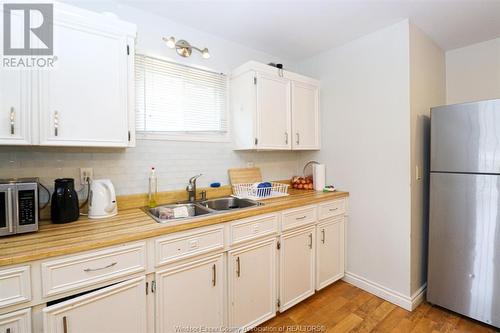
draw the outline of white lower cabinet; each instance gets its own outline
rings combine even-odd
[[[0,270],[0,282],[3,278],[5,288],[0,288],[0,333],[17,333],[40,332],[47,333],[170,333],[194,331],[217,332],[233,329],[246,332],[275,316],[277,310],[283,312],[330,284],[344,276],[344,241],[346,203],[343,198],[316,205],[298,207],[274,214],[268,214],[201,229],[188,231],[72,256],[32,263],[28,265],[7,267]],[[30,304],[31,308],[6,313],[13,304],[21,308],[21,303]],[[63,299],[53,300],[59,294]]]
[[[31,326],[31,309],[30,308],[8,313],[0,316],[0,332],[5,333],[32,333]]]
[[[190,261],[183,264],[177,264],[169,268],[156,272],[156,332],[170,333],[193,329],[203,328],[210,329],[224,326],[224,302],[225,298],[224,267],[224,255],[223,253]]]
[[[228,255],[229,297],[229,327],[236,327],[241,328],[246,331],[267,320],[275,316],[276,312],[277,293],[276,292],[276,259],[277,255],[276,238],[258,242],[229,251]]]
[[[145,277],[140,277],[123,282],[49,306],[43,309],[44,333],[110,333],[114,332],[127,333],[145,333],[147,328],[146,317],[146,310]]]
[[[316,274],[316,290],[319,290],[340,279],[344,276],[344,220],[343,215],[325,222],[319,224],[317,228],[317,251]]]
[[[315,226],[308,227],[283,233],[281,239],[280,264],[280,313],[315,293],[315,282],[314,278],[315,270]]]

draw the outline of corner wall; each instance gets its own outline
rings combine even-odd
[[[403,306],[407,305],[411,295],[410,288],[410,116],[409,21],[405,20],[399,23],[372,33],[339,47],[320,54],[297,65],[298,70],[321,81],[322,150],[314,153],[301,153],[302,163],[313,159],[327,164],[327,182],[350,192],[347,228],[347,277],[348,281]]]
[[[415,25],[410,24],[410,97],[411,119],[411,257],[411,294],[413,299],[420,297],[425,288],[427,279],[428,216],[429,181],[430,164],[429,157],[430,131],[430,108],[445,104],[445,75],[445,55],[443,50],[438,46]]]

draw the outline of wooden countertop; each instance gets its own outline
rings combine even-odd
[[[159,224],[139,208],[121,210],[117,216],[98,220],[81,217],[78,221],[66,224],[52,224],[48,221],[42,221],[38,232],[4,237],[0,238],[0,266],[17,264],[64,255],[140,240],[195,228],[217,224],[263,214],[320,202],[349,196],[348,192],[339,191],[327,193],[307,191],[290,190],[290,196],[271,199],[261,201],[266,205],[237,211],[198,217],[187,221]]]

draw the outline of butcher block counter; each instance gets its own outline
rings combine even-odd
[[[350,193],[341,191],[331,192],[323,192],[290,190],[290,195],[285,197],[263,200],[264,205],[256,207],[198,217],[188,220],[159,224],[139,208],[122,209],[117,216],[104,219],[91,220],[83,216],[78,221],[62,225],[52,224],[48,221],[42,221],[38,232],[0,238],[0,266],[5,266],[85,251],[168,234],[221,223],[302,206],[347,197]]]

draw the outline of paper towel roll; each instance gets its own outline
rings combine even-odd
[[[314,189],[317,191],[323,191],[324,188],[326,184],[326,172],[325,165],[323,164],[314,164],[313,167],[313,177]]]

